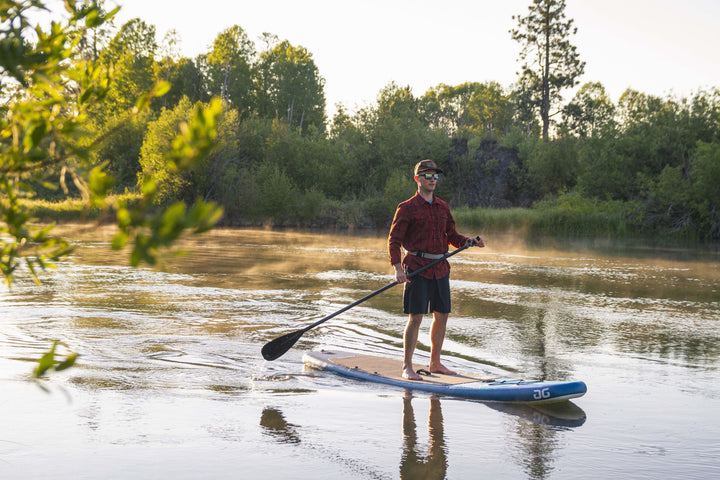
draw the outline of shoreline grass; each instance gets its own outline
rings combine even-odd
[[[642,215],[635,205],[615,202],[563,201],[543,203],[534,208],[510,208],[502,209],[478,207],[474,208],[464,207],[453,209],[453,215],[459,230],[487,233],[510,233],[528,239],[536,237],[577,238],[600,237],[619,240],[638,239],[659,240],[695,244],[705,244],[701,239],[686,232],[659,231],[648,231],[642,227]],[[74,223],[105,221],[114,222],[115,206],[121,200],[132,200],[138,196],[133,194],[107,196],[104,208],[90,207],[80,199],[67,199],[56,202],[24,198],[21,203],[33,218],[43,222]],[[336,201],[333,208],[324,208],[319,212],[323,219],[316,218],[296,224],[295,228],[324,229],[330,228],[356,230],[363,230],[355,219],[346,218],[351,210],[352,217],[363,217],[362,205],[341,205]],[[249,223],[225,222],[229,226],[241,227],[257,225],[258,221]]]

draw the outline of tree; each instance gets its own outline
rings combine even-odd
[[[446,153],[449,139],[443,131],[430,126],[421,109],[422,102],[413,95],[409,86],[401,87],[394,83],[390,83],[379,93],[376,107],[363,110],[358,113],[357,123],[370,145],[369,154],[364,158],[360,158],[359,169],[367,174],[359,180],[366,194],[382,192],[387,180],[395,169],[407,174],[415,163],[424,158],[442,159]]]
[[[539,108],[542,124],[542,134],[545,141],[549,140],[548,136],[552,105],[561,99],[560,93],[563,89],[576,86],[578,77],[584,73],[585,62],[580,61],[576,47],[570,43],[569,37],[577,32],[572,19],[567,20],[564,13],[566,5],[564,0],[534,0],[526,17],[513,16],[513,19],[518,21],[518,28],[510,31],[513,40],[518,41],[523,46],[519,56],[522,63],[520,76],[529,88],[535,103]]]
[[[615,107],[600,82],[590,82],[583,85],[573,98],[563,109],[563,120],[560,126],[560,130],[584,138],[597,135],[615,126]]]
[[[212,49],[206,57],[207,61],[210,91],[213,96],[219,96],[226,102],[234,106],[244,119],[254,108],[254,102],[252,69],[251,65],[255,54],[255,48],[253,43],[248,37],[246,32],[239,25],[235,25],[222,32],[215,38]]]
[[[708,233],[708,237],[714,240],[720,239],[720,187],[720,143],[710,143],[698,142],[696,153],[692,161],[689,175],[693,185],[693,195],[695,207],[700,215],[702,223]]]
[[[465,136],[468,132],[480,136],[494,137],[500,132],[505,134],[512,120],[512,111],[508,96],[504,93],[502,87],[496,82],[479,83],[475,82],[468,82],[454,87],[442,84],[428,90],[422,98],[421,109],[424,113],[429,123],[437,128],[441,128],[449,135]]]
[[[512,111],[509,100],[509,96],[505,94],[501,86],[496,82],[489,82],[484,84],[480,84],[472,96],[467,107],[469,117],[472,128],[478,135],[492,138],[496,138],[500,135],[507,134],[512,122]]]
[[[107,68],[113,71],[111,87],[108,92],[108,102],[103,103],[103,108],[96,112],[98,119],[103,123],[109,118],[109,114],[124,112],[133,108],[136,100],[146,92],[151,90],[156,81],[154,72],[155,64],[155,56],[158,48],[156,40],[156,28],[135,17],[123,24],[108,46],[101,53],[100,60]]]
[[[91,26],[86,27],[84,21],[79,24],[79,28],[71,33],[72,36],[77,36],[77,43],[76,50],[80,59],[98,61],[101,52],[109,43],[111,39],[111,33],[114,27],[113,22],[113,17],[108,15],[109,12],[104,9],[105,0],[97,0],[98,13],[107,20],[100,24],[94,22],[90,19]],[[82,3],[84,7],[90,7],[93,3],[86,0]],[[113,15],[120,9],[117,6],[113,11]]]
[[[258,77],[261,115],[269,116],[286,121],[291,128],[298,128],[304,132],[311,125],[323,130],[325,123],[325,108],[324,81],[310,53],[303,47],[295,47],[285,40],[274,47],[261,53],[258,66]]]

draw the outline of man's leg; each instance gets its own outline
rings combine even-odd
[[[412,362],[414,351],[418,338],[420,326],[424,315],[422,314],[410,314],[405,329],[403,338],[404,352],[404,356],[402,376],[407,379],[414,380],[420,380],[423,378],[413,370]]]
[[[431,358],[429,367],[429,371],[435,373],[441,373],[455,376],[456,372],[450,370],[443,365],[440,360],[441,352],[445,336],[448,317],[448,313],[442,313],[435,311],[433,314],[433,320],[430,331],[431,343]]]

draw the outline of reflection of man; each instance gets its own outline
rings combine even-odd
[[[445,479],[447,471],[447,457],[443,431],[443,421],[440,400],[436,398],[431,398],[428,425],[429,446],[427,456],[418,455],[416,426],[413,408],[411,404],[412,397],[410,392],[406,392],[403,401],[403,454],[400,466],[400,478],[404,480],[427,479]]]

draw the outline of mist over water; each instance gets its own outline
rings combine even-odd
[[[259,353],[265,342],[310,324],[393,281],[383,232],[358,236],[257,230],[218,230],[183,243],[187,256],[169,257],[158,267],[129,268],[126,253],[110,251],[111,230],[75,231],[78,248],[72,257],[44,275],[41,287],[19,277],[11,289],[0,287],[0,478],[54,478],[58,475],[82,478],[289,478],[400,478],[474,478],[480,470],[493,478],[582,478],[592,471],[595,478],[707,478],[720,475],[716,432],[720,430],[720,255],[711,251],[582,244],[524,246],[510,237],[486,236],[486,249],[470,249],[450,258],[453,309],[448,326],[444,360],[454,369],[553,380],[585,380],[589,393],[575,401],[542,409],[444,398],[353,381],[303,367],[301,357],[306,349],[331,348],[400,357],[405,316],[401,312],[401,287],[394,287],[308,332],[280,359],[267,363]],[[59,353],[79,352],[78,365],[34,383],[29,378],[35,362],[56,339],[62,342]],[[416,360],[428,358],[429,321],[424,320]]]

